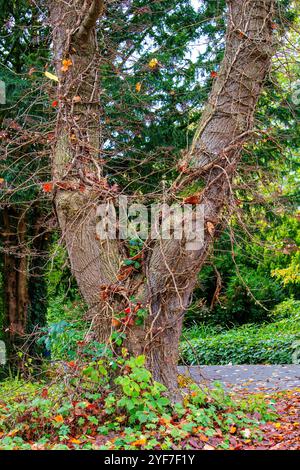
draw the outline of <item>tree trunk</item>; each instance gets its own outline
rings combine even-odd
[[[26,223],[25,214],[23,211],[12,206],[5,206],[2,212],[3,224],[2,240],[3,239],[4,280],[3,280],[5,317],[4,322],[6,329],[9,342],[11,346],[19,342],[24,335],[26,331],[28,300],[27,277],[27,256],[25,243],[26,241]]]
[[[49,247],[51,236],[47,228],[44,215],[39,204],[34,204],[28,216],[28,230],[30,233],[30,256],[28,274],[28,295],[29,299],[27,324],[26,329],[29,334],[39,331],[46,324],[48,303],[47,298],[47,283],[46,272],[48,257],[47,251]],[[29,346],[30,354],[36,357],[40,355],[43,351],[42,347],[37,345],[34,336]]]
[[[180,179],[172,189],[176,192],[186,184],[201,178],[206,184],[200,198],[204,208],[205,235],[203,244],[193,251],[188,250],[186,240],[149,240],[145,247],[143,264],[146,281],[142,286],[137,277],[120,281],[119,271],[124,257],[121,244],[115,240],[98,241],[96,234],[96,205],[114,197],[100,168],[101,137],[99,102],[99,78],[97,74],[98,59],[96,37],[96,20],[102,14],[103,2],[95,0],[86,0],[83,5],[78,1],[71,7],[65,2],[50,2],[56,70],[59,77],[59,94],[60,106],[57,124],[57,144],[53,161],[53,171],[55,186],[55,203],[58,217],[71,262],[71,267],[83,295],[88,304],[94,330],[101,341],[108,341],[111,331],[111,322],[114,306],[127,305],[121,291],[135,292],[149,308],[149,314],[143,327],[131,327],[127,329],[127,346],[135,354],[145,353],[147,364],[155,379],[165,384],[177,399],[177,373],[178,345],[184,313],[189,304],[198,273],[207,257],[222,212],[230,200],[230,187],[233,175],[240,158],[243,145],[252,131],[255,108],[266,76],[269,70],[273,49],[272,32],[273,0],[228,0],[228,20],[225,56],[187,158],[189,175]],[[107,297],[100,294],[104,291]]]

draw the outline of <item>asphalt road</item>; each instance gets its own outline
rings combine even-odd
[[[239,365],[237,366],[230,365],[226,366],[193,366],[187,367],[179,366],[179,374],[189,375],[192,379],[198,383],[210,386],[217,381],[224,385],[226,389],[230,390],[247,389],[253,392],[263,391],[268,392],[280,391],[289,389],[300,388],[300,365]]]

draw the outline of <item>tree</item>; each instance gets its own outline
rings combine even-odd
[[[214,74],[214,82],[210,97],[195,134],[194,141],[186,155],[180,177],[172,186],[169,192],[170,197],[192,183],[201,180],[203,187],[199,198],[204,208],[205,235],[203,244],[193,251],[187,250],[186,240],[147,240],[143,249],[143,273],[132,272],[128,278],[120,282],[120,267],[126,255],[124,244],[116,240],[99,241],[96,236],[96,205],[112,197],[115,190],[108,185],[101,157],[101,129],[99,60],[97,37],[97,22],[105,13],[105,1],[90,0],[83,2],[49,2],[50,15],[53,32],[54,59],[58,80],[59,108],[56,133],[57,142],[53,158],[53,173],[56,211],[74,274],[93,320],[93,328],[100,341],[108,341],[112,331],[112,312],[129,307],[126,303],[132,295],[149,308],[143,326],[128,327],[126,345],[133,354],[145,353],[148,365],[155,379],[167,385],[171,393],[177,395],[177,371],[178,345],[184,313],[189,304],[198,273],[207,257],[222,213],[232,197],[231,182],[245,143],[252,134],[255,108],[270,66],[273,49],[273,26],[274,4],[273,0],[228,1],[226,48],[220,70]],[[105,290],[106,296],[101,295],[101,288]]]
[[[40,191],[39,186],[35,184],[42,176],[45,170],[43,158],[39,158],[46,150],[44,133],[49,125],[49,113],[45,112],[45,95],[41,87],[41,80],[34,76],[37,68],[43,66],[48,55],[47,29],[42,26],[42,15],[38,8],[28,4],[26,0],[18,2],[1,2],[1,22],[0,39],[2,59],[0,68],[1,78],[6,84],[6,104],[1,105],[0,115],[1,131],[0,137],[2,158],[0,167],[1,179],[0,191],[1,259],[3,274],[2,288],[4,301],[1,320],[11,352],[17,347],[22,347],[27,336],[33,329],[44,324],[46,315],[46,288],[43,276],[47,246],[47,229],[44,225],[47,211],[41,199],[36,197]]]

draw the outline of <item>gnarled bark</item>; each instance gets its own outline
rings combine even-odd
[[[165,383],[172,392],[177,393],[177,366],[178,344],[184,313],[189,304],[198,273],[206,258],[221,214],[228,201],[232,177],[240,159],[243,145],[252,131],[255,108],[266,76],[269,70],[273,49],[272,32],[273,0],[228,0],[228,21],[225,56],[187,158],[189,166],[189,181],[201,178],[205,181],[205,188],[202,193],[205,229],[204,243],[195,250],[189,252],[185,240],[177,241],[168,240],[150,241],[145,249],[144,270],[147,281],[139,290],[139,294],[149,306],[149,315],[143,327],[129,327],[127,345],[134,354],[146,353],[148,366],[153,373],[155,379]],[[55,201],[57,213],[71,261],[72,270],[93,317],[100,319],[98,334],[99,340],[107,340],[111,330],[111,319],[115,298],[111,299],[111,309],[100,295],[100,286],[122,285],[118,274],[123,256],[120,244],[115,240],[97,241],[95,210],[96,204],[113,196],[105,181],[98,163],[100,150],[99,79],[97,75],[97,48],[95,31],[97,14],[101,11],[99,2],[86,1],[81,9],[78,1],[71,7],[65,2],[54,2],[50,4],[56,67],[59,78],[60,109],[58,118],[57,141],[53,164],[56,186]],[[71,64],[66,72],[61,71],[62,60],[71,59]],[[174,189],[178,189],[186,183],[184,177]],[[125,287],[131,283],[127,279]]]

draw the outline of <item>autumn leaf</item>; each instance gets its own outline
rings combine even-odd
[[[119,272],[117,277],[118,281],[123,281],[129,277],[134,270],[135,269],[131,266],[122,266]]]
[[[12,437],[16,435],[20,430],[18,429],[14,429],[10,431],[7,435],[7,436]]]
[[[47,183],[43,183],[42,186],[43,191],[47,193],[52,192],[53,188],[53,183],[51,182],[45,182]]]
[[[63,415],[58,415],[54,417],[54,421],[56,421],[58,423],[63,423],[64,421],[63,417],[61,416]]]
[[[211,78],[215,78],[219,75],[218,74],[216,71],[212,71],[210,75],[211,75]]]
[[[121,351],[122,355],[122,357],[126,358],[128,355],[128,349],[124,347],[123,347]]]
[[[45,75],[46,77],[56,82],[60,81],[59,80],[57,76],[47,71],[46,70]]]
[[[146,438],[142,438],[140,439],[135,441],[131,443],[131,445],[137,447],[137,446],[141,446],[145,445],[147,441]]]
[[[148,64],[149,68],[153,70],[158,68],[159,64],[158,60],[155,58],[153,58],[153,60],[152,58]]]
[[[214,450],[216,449],[212,446],[207,444],[205,444],[202,450],[207,450],[205,451],[210,450]]]
[[[54,132],[50,132],[46,134],[46,138],[47,142],[51,142],[55,137],[55,133]]]
[[[119,319],[113,318],[112,321],[112,326],[115,327],[119,327],[121,325],[121,321]]]
[[[195,194],[187,197],[183,200],[184,204],[198,204],[200,203],[200,199],[201,199],[199,194]]]
[[[188,162],[186,161],[182,161],[178,163],[178,170],[182,173],[186,173],[188,169]]]
[[[69,69],[73,64],[71,59],[64,59],[63,61],[62,59],[62,64],[61,71],[63,72],[67,72]]]
[[[81,102],[81,98],[78,94],[77,96],[74,96],[72,101],[75,103],[77,103]]]
[[[73,440],[72,438],[69,442],[73,444],[81,444],[81,441],[78,439],[73,438]]]
[[[230,434],[235,434],[237,430],[238,429],[234,426],[231,426],[229,430]]]
[[[48,389],[45,388],[43,389],[41,394],[42,398],[46,399],[48,396]]]
[[[213,236],[215,231],[215,227],[213,223],[208,221],[207,224],[207,229],[210,235]]]
[[[59,101],[58,100],[54,100],[52,103],[52,107],[57,107],[59,103]]]
[[[31,76],[36,72],[36,68],[35,67],[31,67],[28,72],[28,75]]]
[[[141,82],[140,82],[136,83],[136,84],[135,88],[138,93],[141,92],[142,85]]]

